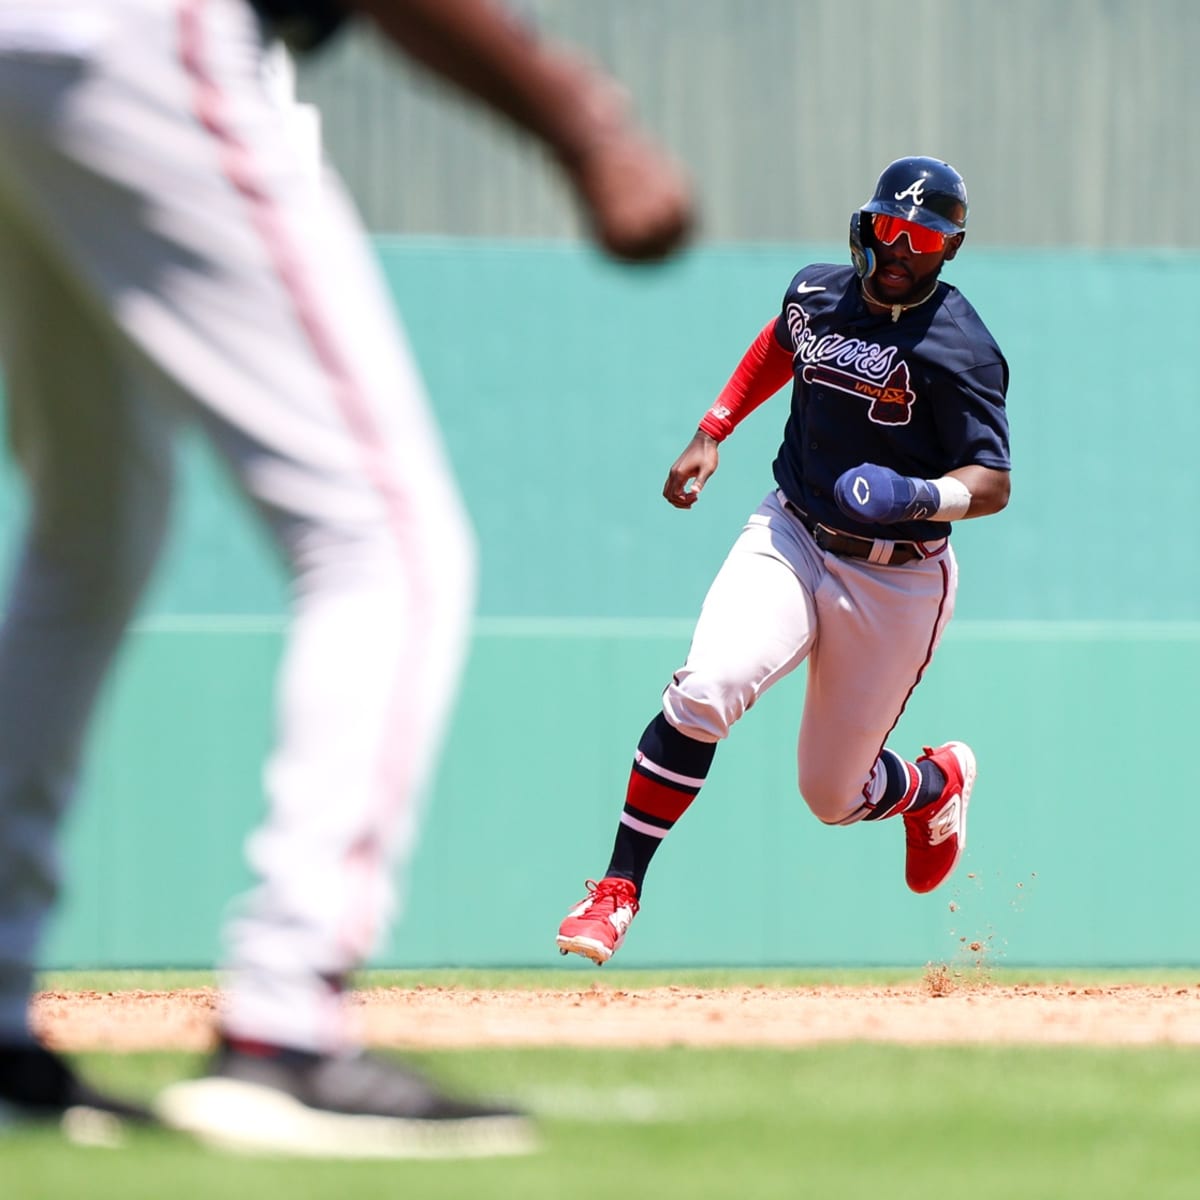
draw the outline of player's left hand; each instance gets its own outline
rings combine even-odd
[[[892,469],[874,464],[865,463],[844,472],[835,483],[834,498],[840,509],[859,522],[884,524],[925,519],[937,511],[941,500],[937,489],[927,480],[902,476]]]

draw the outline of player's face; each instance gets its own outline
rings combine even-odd
[[[879,298],[892,303],[906,303],[926,293],[944,263],[954,257],[962,240],[961,234],[946,239],[925,227],[891,217],[883,218],[876,216],[874,220],[876,267],[871,277],[871,289]]]

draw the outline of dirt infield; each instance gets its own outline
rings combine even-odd
[[[986,982],[963,982],[933,967],[919,985],[867,987],[741,987],[702,989],[674,986],[624,990],[596,984],[581,989],[492,991],[457,987],[375,988],[355,993],[355,1009],[370,1044],[418,1050],[469,1047],[568,1046],[793,1046],[836,1041],[1017,1044],[1200,1045],[1200,985],[1074,985],[1063,983],[1004,986]],[[203,1050],[211,1044],[217,1000],[211,988],[171,991],[45,992],[36,997],[34,1027],[51,1044],[63,1050]]]

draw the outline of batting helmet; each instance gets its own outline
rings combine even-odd
[[[888,165],[880,176],[871,199],[850,218],[851,257],[859,274],[865,278],[874,271],[875,255],[871,246],[870,223],[863,219],[864,214],[886,214],[919,224],[950,236],[965,232],[968,208],[967,192],[961,175],[948,163],[928,157],[918,156],[899,159]]]

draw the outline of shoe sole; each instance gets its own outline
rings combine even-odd
[[[962,814],[959,843],[960,855],[966,844],[966,826],[968,805],[977,774],[977,762],[973,750],[963,742],[952,742],[947,744],[958,760],[962,770],[963,782],[961,795],[962,807]]]
[[[582,936],[570,937],[558,936],[556,942],[561,954],[573,953],[587,958],[601,966],[609,960],[614,952],[596,940]]]
[[[538,1148],[532,1123],[519,1116],[492,1116],[445,1120],[428,1120],[334,1113],[312,1109],[280,1090],[230,1079],[210,1078],[174,1084],[163,1091],[154,1107],[159,1118],[168,1127],[191,1135],[210,1147],[237,1154],[340,1159],[443,1159],[509,1156],[531,1153]]]

